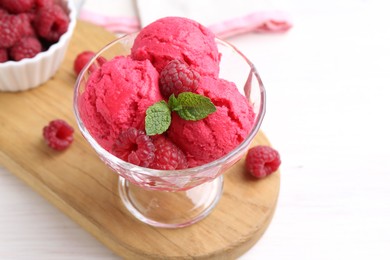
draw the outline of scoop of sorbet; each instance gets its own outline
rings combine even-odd
[[[80,115],[86,127],[90,133],[105,149],[110,150],[113,144],[118,137],[120,133],[131,127],[139,129],[144,129],[144,120],[147,108],[156,102],[162,100],[158,85],[158,73],[148,60],[142,61],[136,61],[128,57],[119,56],[103,64],[101,68],[93,72],[87,82],[85,91],[82,95],[80,103]]]
[[[207,163],[217,159],[227,154],[240,144],[247,136],[253,125],[255,115],[251,106],[243,95],[240,94],[234,83],[221,79],[216,79],[209,77],[204,77],[200,80],[200,84],[196,92],[205,96],[209,97],[218,110],[209,115],[204,119],[197,121],[188,121],[181,118],[175,113],[172,114],[172,121],[168,133],[169,138],[184,152],[187,157],[189,168]]]
[[[135,40],[131,51],[133,59],[142,60],[149,59],[159,73],[166,66],[169,61],[176,59],[184,62],[199,73],[205,75],[217,77],[219,72],[219,66],[220,56],[215,41],[215,35],[208,29],[202,25],[190,19],[178,17],[165,17],[154,22],[145,27],[138,35]]]

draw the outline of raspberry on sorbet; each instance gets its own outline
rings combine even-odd
[[[150,168],[164,170],[170,170],[183,169],[188,168],[187,160],[183,152],[173,143],[168,139],[162,135],[160,135],[152,139],[156,150],[155,153],[155,157],[153,161],[149,166]]]
[[[184,63],[178,60],[172,60],[164,67],[160,74],[159,83],[160,90],[163,96],[167,98],[173,94],[176,96],[183,92],[195,92],[198,87],[198,84],[200,76],[199,73],[192,69]]]
[[[148,167],[153,160],[155,156],[155,148],[152,141],[149,136],[147,136],[145,132],[137,129],[131,126],[130,128],[120,133],[112,148],[114,155],[123,160],[131,163],[137,165],[144,167]]]

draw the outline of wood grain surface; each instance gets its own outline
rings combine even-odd
[[[280,177],[279,172],[259,181],[250,177],[244,172],[242,160],[226,173],[224,191],[222,198],[212,214],[202,221],[189,227],[175,230],[154,228],[139,222],[126,211],[119,198],[117,188],[118,177],[101,162],[76,128],[74,144],[65,152],[56,152],[47,147],[42,138],[42,128],[51,120],[57,118],[65,119],[77,128],[72,109],[73,87],[76,78],[73,72],[73,60],[78,53],[86,49],[96,51],[116,37],[98,27],[79,21],[65,59],[60,69],[53,78],[43,85],[35,89],[18,93],[0,93],[0,163],[52,203],[108,247],[122,257],[132,259],[187,259],[228,259],[237,257],[250,248],[262,235],[271,221],[279,193]],[[270,144],[265,136],[260,132],[255,140],[255,144]]]

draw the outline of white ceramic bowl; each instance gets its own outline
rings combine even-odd
[[[27,90],[38,86],[49,80],[58,70],[64,58],[76,24],[76,9],[73,0],[58,0],[57,3],[59,3],[69,15],[70,21],[67,32],[62,35],[58,42],[50,46],[49,49],[38,54],[32,58],[28,58],[17,61],[8,61],[4,63],[0,63],[0,91],[10,91],[14,92]]]

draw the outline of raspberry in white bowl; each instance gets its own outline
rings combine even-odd
[[[76,21],[76,11],[73,1],[61,0],[0,0],[0,91],[21,91],[30,89],[38,86],[44,83],[56,73],[62,62],[75,27]]]

